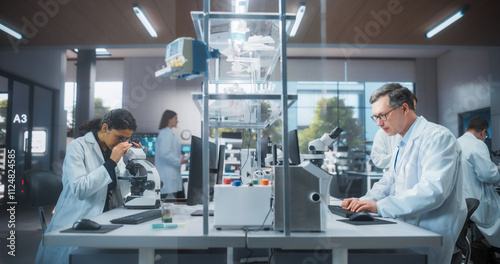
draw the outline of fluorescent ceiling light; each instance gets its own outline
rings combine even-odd
[[[151,36],[151,37],[155,38],[157,37],[157,33],[143,12],[138,4],[133,5],[133,9],[136,15]]]
[[[17,39],[22,39],[22,35],[16,31],[8,27],[1,23],[0,24],[0,30],[1,30],[12,36]]]
[[[296,34],[304,15],[306,7],[305,8],[305,3],[301,3],[297,11],[296,18],[290,33],[290,37],[294,37]]]
[[[111,55],[109,51],[107,49],[103,48],[97,48],[95,49],[96,53],[96,57],[110,57]]]
[[[109,51],[106,50],[108,49],[102,48],[96,48],[95,51],[96,53],[96,57],[111,57],[111,55]],[[77,54],[78,54],[78,49],[75,48],[75,49],[72,50]]]
[[[436,26],[426,33],[426,37],[429,38],[433,37],[435,35],[456,21],[462,17],[468,11],[469,7],[468,5],[467,5],[463,7],[458,11],[446,19],[441,22]]]

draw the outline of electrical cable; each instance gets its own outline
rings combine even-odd
[[[253,250],[249,249],[248,246],[248,232],[253,231],[253,232],[257,232],[263,230],[263,228],[267,220],[267,219],[272,211],[273,197],[271,197],[270,202],[270,207],[268,212],[261,226],[257,229],[249,229],[248,227],[244,228],[245,234],[245,249],[249,250],[251,251],[249,255],[246,258],[245,264],[246,263],[248,263],[248,259],[252,256],[253,252]]]
[[[268,263],[271,263],[272,258],[274,254],[274,249],[273,248],[269,251],[271,251],[271,253],[268,259]]]
[[[241,175],[242,170],[246,165],[249,159],[250,151],[250,147],[252,142],[252,138],[250,129],[248,129],[249,134],[250,134],[247,146],[247,154],[246,156],[247,158],[242,166],[240,166],[240,180],[241,180],[243,176],[246,176],[244,175]],[[241,158],[241,148],[240,150],[240,160]],[[243,141],[242,147],[244,146],[244,142]]]

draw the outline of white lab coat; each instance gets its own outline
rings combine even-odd
[[[367,199],[377,201],[378,214],[384,217],[397,218],[406,222],[443,235],[443,242],[442,247],[423,248],[418,250],[429,255],[429,264],[437,264],[450,263],[456,241],[465,221],[467,210],[462,191],[462,174],[460,146],[452,133],[448,129],[430,122],[419,116],[413,124],[404,149],[397,159],[397,174],[392,165],[384,175],[361,200]],[[393,165],[397,152],[393,152],[392,163]]]
[[[496,247],[500,247],[500,197],[496,191],[495,186],[500,183],[500,175],[497,166],[491,161],[488,148],[484,142],[476,138],[473,134],[467,132],[457,140],[462,147],[462,161],[464,165],[464,194],[465,198],[475,198],[480,200],[480,204],[474,213],[471,218],[481,232],[491,245]]]
[[[92,132],[88,132],[85,136],[77,138],[70,143],[67,148],[63,166],[63,189],[55,208],[55,212],[45,232],[46,233],[65,227],[71,227],[76,220],[86,218],[91,218],[102,213],[105,204],[108,186],[112,181],[106,169],[103,165],[105,162],[99,145],[96,140]],[[43,246],[43,238],[36,257],[36,263],[69,263],[69,253],[77,248],[75,247],[47,247]],[[128,181],[124,180],[118,180],[116,190],[113,194],[111,208],[115,208],[123,205],[123,197],[129,193],[130,186]],[[115,169],[116,177],[127,174],[123,160],[120,160]]]
[[[157,138],[156,143],[155,165],[160,175],[161,181],[163,182],[163,186],[161,189],[161,194],[166,194],[175,193],[182,190],[182,180],[180,172],[181,162],[181,146],[174,133],[170,128],[166,127],[161,129]]]
[[[388,136],[381,128],[376,133],[374,138],[371,152],[370,157],[376,167],[383,169],[388,169],[391,165],[391,160],[393,152],[395,151],[398,145],[401,140],[401,135]]]

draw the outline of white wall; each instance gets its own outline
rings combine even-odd
[[[489,52],[484,50],[452,50],[438,57],[437,62],[438,103],[439,123],[448,128],[458,137],[458,114],[464,112],[483,108],[490,107],[490,87],[487,81],[490,74],[489,63]]]
[[[420,58],[416,60],[416,79],[415,94],[418,100],[417,107],[417,115],[425,117],[429,121],[436,123],[438,123],[438,114],[437,107],[438,109],[437,90],[437,74],[436,70],[437,60],[433,58]]]
[[[287,60],[288,76],[288,81],[355,81],[364,82],[368,81],[373,82],[396,82],[405,81],[414,82],[416,78],[415,60],[409,59],[402,60],[394,59],[390,60],[372,59],[355,59],[344,60],[336,59],[294,59],[292,58]],[[273,79],[279,77],[274,74]]]
[[[138,127],[137,132],[158,132],[158,128],[161,117],[164,111],[168,109],[175,111],[178,115],[179,122],[177,129],[173,129],[180,141],[180,132],[185,129],[189,129],[193,135],[201,136],[201,116],[192,99],[191,92],[201,92],[201,78],[189,81],[183,80],[172,80],[168,77],[164,77],[156,78],[153,73],[164,65],[164,58],[129,58],[124,60],[124,74],[123,107],[131,112],[137,120]],[[185,142],[181,141],[181,144],[190,142]]]
[[[97,59],[96,62],[96,82],[117,81],[122,81],[124,77],[124,62],[122,59],[116,60],[115,59],[111,60],[105,60]],[[76,71],[77,69],[76,64],[76,60],[70,60],[67,64],[67,71],[65,81],[68,82],[76,82]]]

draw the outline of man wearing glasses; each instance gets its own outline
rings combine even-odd
[[[450,263],[454,251],[455,243],[465,221],[467,210],[462,190],[461,149],[454,135],[445,127],[429,122],[423,117],[416,115],[412,92],[396,83],[391,83],[383,86],[374,92],[370,98],[373,114],[372,118],[389,137],[398,134],[402,137],[397,149],[392,155],[390,168],[379,182],[375,183],[371,190],[364,197],[345,199],[342,203],[342,207],[355,212],[368,211],[384,217],[396,218],[442,235],[443,243],[441,247],[421,249],[416,250],[428,254],[429,263],[437,264]]]
[[[371,160],[372,160],[376,167],[383,169],[386,171],[390,168],[391,164],[391,160],[393,152],[399,144],[401,137],[397,134],[393,136],[389,136],[385,133],[383,129],[379,129],[376,133],[374,137],[372,148],[370,155]],[[416,110],[416,105],[418,101],[414,95],[413,97],[414,107]],[[377,118],[372,117],[373,122],[377,122]]]
[[[488,136],[489,123],[481,117],[475,117],[470,120],[467,126],[466,131],[458,140],[462,148],[462,161],[466,168],[464,171],[464,194],[465,198],[475,198],[481,201],[479,206],[474,213],[471,218],[483,235],[485,237],[473,241],[471,259],[475,264],[488,263],[496,263],[495,256],[491,246],[500,247],[500,196],[496,193],[495,185],[500,184],[500,175],[497,167],[491,160],[489,150],[484,141]]]

